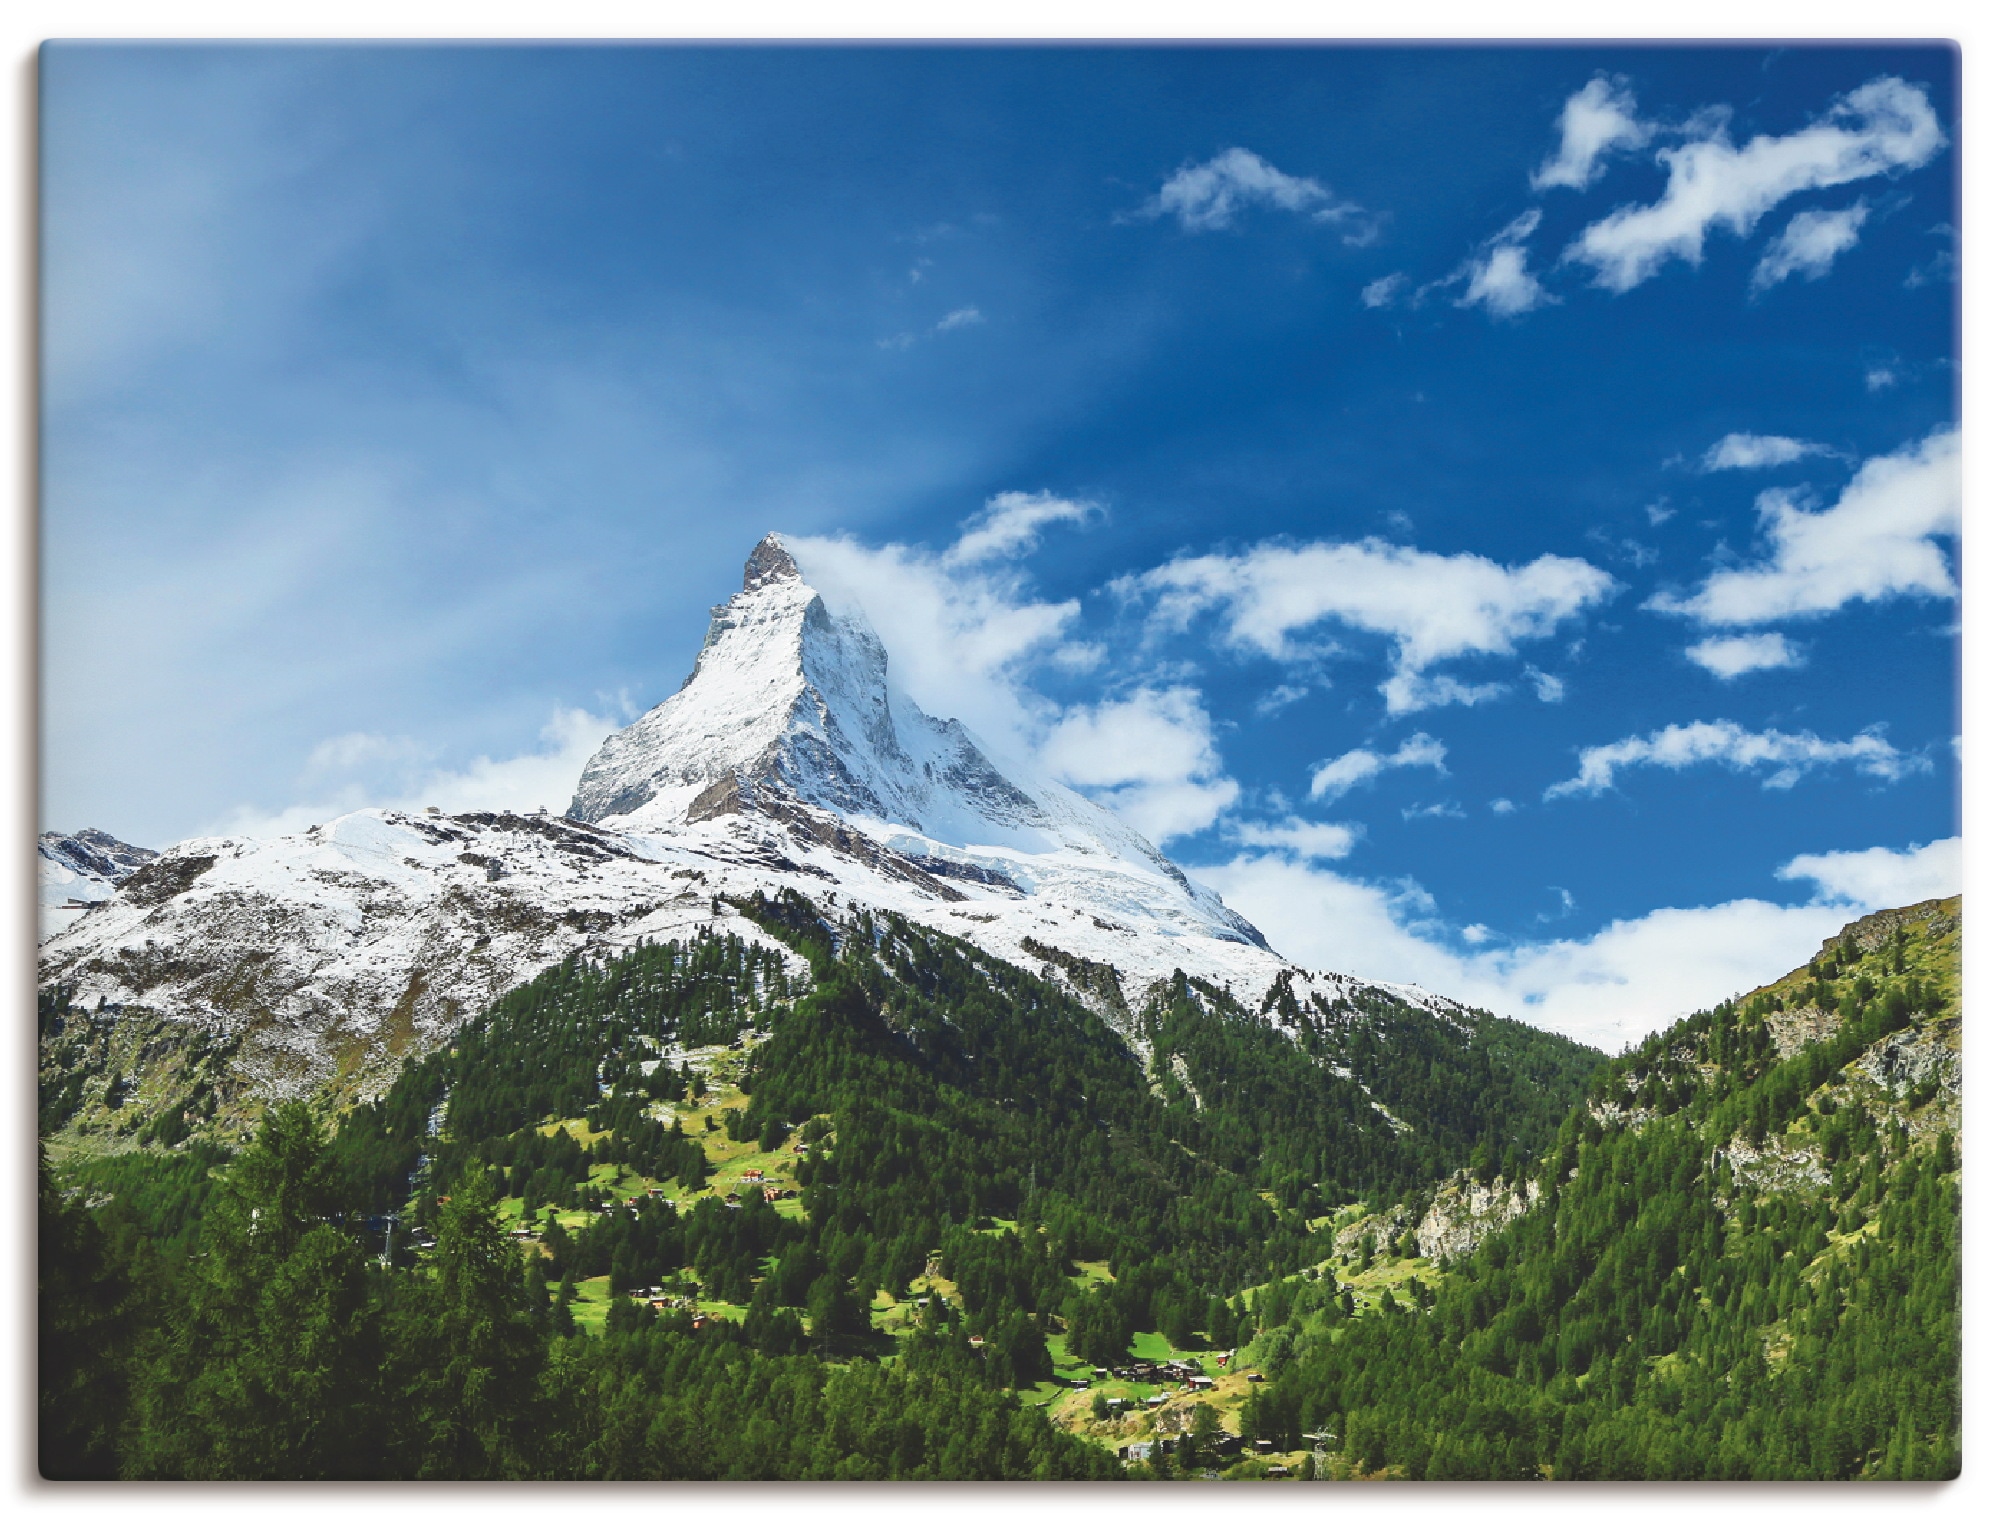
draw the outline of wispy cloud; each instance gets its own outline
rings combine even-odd
[[[1406,739],[1398,749],[1386,754],[1364,747],[1351,750],[1313,769],[1309,795],[1316,800],[1328,800],[1340,797],[1357,786],[1370,781],[1386,770],[1397,768],[1428,768],[1445,775],[1446,746],[1428,734],[1419,732]]]
[[[1636,735],[1583,750],[1577,776],[1546,788],[1545,799],[1574,795],[1597,795],[1614,786],[1619,771],[1638,765],[1680,770],[1699,764],[1718,764],[1741,772],[1764,770],[1763,786],[1768,789],[1788,789],[1808,770],[1836,764],[1851,764],[1862,773],[1891,781],[1930,765],[1925,757],[1901,752],[1881,737],[1879,729],[1868,729],[1848,740],[1825,740],[1810,732],[1750,731],[1731,721],[1669,725],[1648,735]]]
[[[1702,458],[1699,467],[1703,472],[1764,469],[1788,464],[1810,455],[1831,455],[1834,451],[1824,445],[1784,436],[1730,433],[1711,446]]]
[[[1767,245],[1751,277],[1752,292],[1760,292],[1795,275],[1809,282],[1826,276],[1837,256],[1858,244],[1861,226],[1868,219],[1869,207],[1861,201],[1841,211],[1803,211],[1794,216],[1780,235]]]
[[[1379,309],[1393,304],[1401,292],[1409,284],[1408,275],[1396,271],[1377,279],[1364,286],[1361,295],[1362,304],[1369,309]]]
[[[920,334],[906,330],[876,340],[876,346],[881,349],[895,351],[907,350],[919,342],[919,337],[934,338],[947,333],[986,324],[987,318],[977,306],[965,306],[948,312]]]
[[[1314,178],[1289,175],[1249,150],[1232,146],[1203,163],[1188,163],[1168,177],[1140,214],[1150,217],[1171,216],[1188,232],[1220,231],[1230,227],[1245,208],[1260,206],[1307,215],[1314,221],[1345,228],[1343,240],[1357,247],[1376,240],[1380,222],[1357,204],[1337,199],[1326,186]]]
[[[1458,803],[1451,801],[1442,801],[1425,805],[1413,805],[1404,807],[1401,812],[1403,819],[1409,821],[1424,818],[1461,819],[1466,815]]]
[[[1559,187],[1583,190],[1604,173],[1605,161],[1613,152],[1643,147],[1659,128],[1638,118],[1635,99],[1623,82],[1601,73],[1569,98],[1560,117],[1560,147],[1531,175],[1531,187],[1538,191]]]
[[[1945,237],[1948,241],[1946,247],[1940,249],[1928,260],[1912,268],[1903,281],[1905,288],[1918,289],[1933,283],[1958,280],[1959,264],[1958,228],[1948,223],[1942,223],[1930,229],[1931,235]]]
[[[1482,249],[1446,282],[1462,281],[1464,288],[1455,303],[1462,307],[1481,307],[1494,318],[1518,317],[1542,305],[1552,304],[1557,300],[1528,267],[1525,240],[1539,226],[1541,211],[1530,209],[1482,245]]]
[[[433,805],[447,812],[487,810],[562,812],[569,805],[579,773],[607,736],[619,725],[615,719],[577,709],[558,708],[541,731],[539,746],[529,752],[495,760],[482,754],[460,768],[436,766],[426,745],[407,736],[357,732],[329,738],[315,747],[300,778],[300,790],[311,799],[272,812],[244,806],[208,826],[203,833],[269,838],[291,833],[362,807],[388,807],[412,812]]]
[[[1666,189],[1653,205],[1626,205],[1588,226],[1565,252],[1564,259],[1589,265],[1597,284],[1615,292],[1627,291],[1655,275],[1673,258],[1699,266],[1708,234],[1719,228],[1744,237],[1769,212],[1791,195],[1913,169],[1928,161],[1944,146],[1944,134],[1922,89],[1898,78],[1885,76],[1840,97],[1824,117],[1786,137],[1758,135],[1739,147],[1730,141],[1725,112],[1690,123],[1691,138],[1658,154],[1669,175]]]
[[[1957,590],[1947,558],[1934,539],[1957,533],[1960,515],[1960,433],[1953,428],[1862,465],[1831,508],[1814,512],[1792,491],[1768,490],[1758,500],[1761,529],[1769,550],[1764,562],[1744,569],[1718,570],[1694,593],[1681,599],[1662,591],[1645,603],[1651,609],[1688,616],[1709,624],[1752,624],[1827,613],[1855,600],[1872,602],[1895,596],[1953,597]]]
[[[1365,831],[1359,824],[1313,822],[1291,817],[1276,825],[1246,822],[1229,825],[1227,832],[1232,842],[1252,849],[1290,854],[1302,859],[1340,859],[1349,855]]]
[[[943,553],[942,562],[948,567],[959,567],[996,559],[1016,557],[1034,546],[1044,528],[1055,523],[1086,523],[1102,514],[1102,508],[1096,502],[1059,497],[1047,491],[1029,493],[1010,491],[997,494],[963,526],[960,537]]]

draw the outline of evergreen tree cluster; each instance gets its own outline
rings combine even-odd
[[[1273,1378],[1244,1411],[1245,1434],[1297,1446],[1309,1431],[1327,1435],[1350,1470],[1433,1478],[1944,1478],[1958,1472],[1960,1285],[1958,1157],[1950,1131],[1923,1139],[1923,1090],[1865,1100],[1843,1069],[1876,1042],[1916,1022],[1955,1017],[1935,984],[1906,971],[1900,938],[1873,955],[1839,949],[1792,998],[1841,1018],[1837,1029],[1781,1060],[1770,1022],[1786,1004],[1773,992],[1687,1018],[1605,1068],[1588,1104],[1566,1118],[1540,1173],[1546,1201],[1448,1272],[1429,1312],[1398,1307],[1356,1317],[1324,1292],[1268,1289],[1257,1297]],[[1800,1181],[1771,1190],[1730,1158],[1762,1153],[1781,1138]]]
[[[1096,1478],[1122,1469],[1017,1397],[1052,1376],[1051,1335],[1096,1364],[1122,1363],[1146,1330],[1181,1346],[1250,1346],[1266,1379],[1241,1412],[1244,1438],[1324,1448],[1336,1473],[1441,1478],[1946,1477],[1958,1470],[1959,1164],[1934,1063],[1885,1088],[1859,1075],[1859,1058],[1897,1038],[1935,1040],[1957,1015],[1949,943],[1848,938],[1779,988],[1688,1018],[1616,1060],[1485,1014],[1434,1016],[1368,991],[1301,1002],[1283,979],[1254,1014],[1213,984],[1177,975],[1133,1011],[1145,1062],[1067,988],[888,913],[832,917],[790,892],[736,904],[808,963],[801,979],[778,953],[721,934],[560,965],[508,995],[325,1134],[305,1106],[276,1107],[237,1156],[189,1138],[78,1163],[41,1183],[41,1457],[50,1477]],[[1357,1293],[1327,1269],[1319,1215],[1351,1202],[1420,1204],[1431,1181],[1458,1169],[1539,1182],[1540,1203],[1427,1285]],[[704,1147],[663,1104],[703,1095],[689,1052],[752,1034],[728,1137],[795,1156],[802,1207],[711,1195]],[[1214,1459],[1213,1412],[1131,1474],[1186,1475]],[[727,1315],[656,1306],[626,1293],[692,1276]],[[601,1336],[576,1330],[576,1284],[601,1277],[613,1295]],[[509,1240],[494,1219],[498,1199],[515,1197],[537,1237]],[[870,1311],[886,1292],[913,1327],[892,1340]],[[592,1166],[617,1167],[629,1207],[592,1184]],[[595,1213],[568,1230],[548,1205]],[[58,997],[44,1021],[79,1017]]]

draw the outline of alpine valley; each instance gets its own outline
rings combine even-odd
[[[913,704],[866,622],[828,607],[775,534],[757,545],[680,691],[602,744],[564,814],[361,810],[280,839],[191,838],[155,855],[94,831],[40,840],[41,1466],[53,1478],[1948,1478],[1959,1470],[1960,903],[1933,900],[1861,919],[1785,978],[1689,1016],[1619,1058],[1418,989],[1288,964],[1251,924],[1106,809]]]

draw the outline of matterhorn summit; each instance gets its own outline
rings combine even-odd
[[[775,533],[751,552],[740,591],[716,609],[693,671],[676,693],[606,741],[585,767],[566,815],[364,809],[284,837],[188,839],[107,882],[42,946],[41,984],[66,987],[74,1003],[198,1030],[234,1050],[233,1068],[264,1092],[306,1091],[338,1075],[367,1087],[403,1053],[432,1046],[497,996],[572,954],[608,955],[641,943],[724,931],[793,956],[732,904],[789,888],[836,917],[861,909],[893,911],[1021,966],[1070,978],[1118,1025],[1149,988],[1181,971],[1229,988],[1252,1004],[1279,976],[1299,976],[1249,924],[1110,811],[1016,761],[1001,766],[962,724],[928,715],[896,687],[885,647],[863,618],[830,610]],[[1335,996],[1362,983],[1319,973]],[[1397,997],[1443,1008],[1437,998],[1395,987]]]
[[[964,894],[944,882],[988,889],[1008,899],[1039,898],[1140,920],[1126,925],[1264,948],[1261,935],[1213,895],[1193,885],[1147,840],[1099,805],[1042,776],[1005,774],[960,722],[932,718],[893,686],[886,650],[859,615],[835,616],[774,533],[758,544],[745,568],[743,591],[716,610],[694,671],[676,694],[606,742],[585,768],[568,816],[600,826],[678,836],[788,838],[794,847],[832,849],[933,897],[955,899]]]

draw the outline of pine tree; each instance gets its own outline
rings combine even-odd
[[[186,1293],[148,1354],[132,1467],[136,1475],[201,1479],[348,1478],[379,1474],[382,1447],[376,1372],[379,1361],[378,1321],[360,1245],[328,1220],[335,1209],[325,1148],[307,1108],[292,1102],[267,1113],[256,1140],[231,1167],[222,1201],[204,1234],[205,1252],[191,1274]]]

